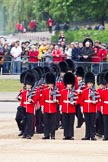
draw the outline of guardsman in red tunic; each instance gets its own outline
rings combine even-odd
[[[75,63],[70,59],[66,59],[65,61],[68,65],[68,72],[74,73],[75,69]],[[78,88],[78,80],[76,76],[75,77],[75,90],[79,89]]]
[[[77,93],[76,95],[74,84],[75,86],[75,78],[74,74],[73,74],[69,72],[67,72],[64,76],[64,83],[66,87],[61,91],[60,104],[62,114],[63,118],[63,122],[64,134],[64,138],[62,139],[67,140],[74,140],[74,126],[75,114],[76,110],[75,105],[77,101],[76,102],[77,97]]]
[[[82,92],[83,89],[86,88],[84,80],[84,69],[80,66],[78,66],[75,73],[77,77],[78,83],[78,87],[77,91],[78,95],[78,101],[76,107],[76,114],[78,121],[77,119],[77,124],[76,128],[81,128],[82,125],[84,121],[83,114],[81,111],[81,104],[80,103]]]
[[[82,91],[81,105],[82,107],[85,119],[85,137],[81,139],[84,140],[96,140],[95,135],[95,128],[94,128],[96,116],[97,106],[96,108],[97,104],[99,95],[96,91],[95,88],[95,77],[93,73],[91,72],[87,72],[85,75],[85,83],[87,86],[87,88]]]
[[[97,92],[99,93],[100,97],[98,104],[97,102],[97,106],[96,121],[95,126],[96,136],[101,137],[103,136],[104,132],[104,127],[103,116],[102,112],[103,114],[102,109],[102,104],[101,100],[102,94],[104,90],[106,87],[106,85],[104,77],[104,72],[100,73],[97,75],[97,86],[98,84]]]
[[[64,74],[68,72],[68,65],[65,61],[61,61],[60,63],[59,61],[59,65],[58,63],[60,70],[60,76],[59,80],[56,84],[57,87],[60,92],[62,91],[63,88],[64,90],[64,84],[63,80]]]
[[[25,85],[24,84],[24,78],[26,74],[26,70],[25,72],[21,73],[20,78],[20,82],[22,86],[22,89],[21,89],[19,94],[18,94],[17,98],[20,103],[20,104],[17,108],[17,111],[15,119],[17,123],[19,130],[20,131],[21,131],[18,135],[18,136],[22,136],[24,132],[25,122],[25,115],[26,111],[25,106],[24,104],[21,104],[22,96],[22,94],[26,89]]]
[[[32,135],[33,137],[34,129],[34,121],[35,107],[36,103],[39,98],[40,97],[36,94],[36,92],[37,94],[35,85],[36,81],[36,77],[33,71],[34,70],[30,70],[30,72],[29,70],[25,76],[25,78],[26,92],[25,90],[22,94],[22,98],[21,103],[25,105],[26,111],[26,121],[24,131],[23,138],[31,139]]]
[[[60,69],[60,75],[59,79],[56,83],[56,86],[60,94],[61,94],[61,91],[66,87],[64,85],[63,78],[66,72],[67,74],[68,70],[68,65],[65,61],[61,61],[58,65]],[[60,125],[61,130],[63,128],[62,115],[61,113],[60,115],[59,106],[58,108],[58,114],[57,112],[58,120],[58,128]]]
[[[42,133],[44,132],[44,123],[43,119],[44,121],[43,116],[41,109],[41,101],[42,93],[45,88],[47,88],[47,85],[45,83],[45,77],[46,73],[50,71],[51,70],[47,67],[46,66],[42,68],[42,67],[39,66],[34,69],[37,70],[39,74],[40,78],[38,85],[38,87],[36,88],[40,89],[40,98],[38,102],[37,101],[36,110],[36,133],[39,133],[37,134]]]
[[[41,90],[42,92],[41,87],[43,83],[43,72],[41,68],[41,66],[40,68],[39,66],[35,68],[35,71],[39,72],[38,73],[39,78],[36,89],[39,96],[39,100],[37,100],[36,105],[35,120],[36,120],[35,124],[36,128],[36,133],[43,133],[43,123],[41,110],[40,105],[41,92]]]
[[[102,109],[103,114],[104,126],[104,139],[102,140],[106,140],[104,141],[108,140],[108,73],[107,71],[104,75],[105,80],[106,84],[106,88],[103,90],[102,95],[102,105],[103,111]]]
[[[55,135],[56,123],[57,105],[58,101],[55,96],[55,98],[54,99],[54,94],[55,94],[54,90],[55,82],[56,80],[54,79],[56,79],[54,74],[52,72],[48,72],[46,75],[45,79],[46,83],[48,86],[47,88],[43,90],[41,100],[41,105],[42,111],[44,115],[44,137],[41,139],[50,139],[51,136],[51,139],[55,139]]]

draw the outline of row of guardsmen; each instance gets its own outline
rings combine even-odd
[[[28,70],[24,72],[20,75],[20,83],[22,84],[22,88],[19,93],[17,97],[20,103],[17,109],[16,117],[15,119],[17,123],[20,132],[17,136],[22,136],[22,138],[31,139],[35,133],[44,133],[43,139],[55,139],[55,133],[57,129],[61,127],[63,130],[63,140],[74,140],[74,130],[75,114],[77,118],[77,128],[80,128],[85,121],[85,137],[81,140],[96,140],[95,136],[103,137],[103,140],[108,140],[108,80],[108,71],[106,70],[98,74],[97,79],[97,83],[98,87],[96,90],[95,83],[95,75],[91,72],[84,72],[84,69],[80,66],[75,69],[75,65],[73,61],[69,59],[66,60],[62,61],[58,64],[52,64],[50,70],[47,66],[43,67],[37,67],[32,70]]]

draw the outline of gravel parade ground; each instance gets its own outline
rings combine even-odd
[[[85,124],[83,124],[82,128],[76,128],[76,124],[75,127],[75,140],[70,140],[72,141],[66,140],[62,140],[63,136],[63,131],[64,130],[60,129],[56,132],[56,139],[54,140],[42,140],[43,134],[35,134],[31,140],[23,139],[21,137],[17,137],[19,132],[15,121],[15,115],[17,107],[19,103],[17,102],[0,102],[0,162],[24,162],[22,161],[31,162],[62,162],[97,162],[95,161],[102,162],[108,162],[108,142],[106,141],[102,141],[102,139],[96,138],[99,140],[95,141],[81,141],[81,138],[85,136],[84,135]]]

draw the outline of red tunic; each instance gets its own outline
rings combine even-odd
[[[47,88],[43,90],[41,100],[41,107],[43,107],[44,111],[44,112],[49,113],[56,113],[57,111],[57,102],[53,101],[53,96],[51,94],[51,90],[48,88]]]
[[[102,98],[101,96],[103,109],[103,114],[108,114],[108,89],[104,89],[102,92]]]
[[[81,88],[80,93],[78,88],[78,91],[77,89],[78,97],[77,103],[81,105],[81,103],[82,91],[87,88],[86,84],[85,87]]]
[[[61,93],[61,92],[65,87],[64,82],[62,81],[58,81],[60,82],[56,82],[56,85],[59,92]]]
[[[103,89],[99,88],[98,87],[97,92],[98,92],[100,96],[99,100],[97,104],[97,111],[100,111],[101,113],[102,108],[101,110],[102,106],[102,102],[101,99],[103,91]]]
[[[33,102],[28,102],[27,96],[29,92],[29,90],[28,92],[27,90],[23,92],[22,95],[21,105],[24,105],[25,109],[26,107],[26,112],[33,114],[34,114],[35,106],[36,102],[38,101],[39,97],[37,93],[37,91],[35,91],[35,95],[31,97],[32,101]]]
[[[63,89],[61,92],[60,103],[61,109],[62,107],[62,112],[65,113],[75,113],[76,112],[75,105],[71,104],[70,100],[68,96],[71,91],[72,90],[67,89]],[[77,95],[75,92],[75,97]],[[77,101],[76,102],[77,104]]]
[[[93,102],[90,96],[90,94],[92,90],[87,88],[83,90],[82,93],[81,101],[81,105],[83,108],[83,112],[86,113],[95,113],[97,110],[97,104],[98,100],[97,98],[95,105]]]
[[[20,101],[20,106],[24,107],[25,109],[25,105],[26,104],[22,103],[22,93],[26,90],[22,89],[21,89],[17,97],[18,101]]]

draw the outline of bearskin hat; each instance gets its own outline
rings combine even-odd
[[[85,75],[85,84],[90,83],[88,82],[95,84],[95,75],[91,72],[87,72]]]
[[[20,83],[24,83],[24,79],[27,72],[28,71],[25,71],[21,73],[20,76]]]
[[[42,78],[43,74],[41,69],[39,68],[41,67],[37,67],[33,69],[38,73],[39,79],[40,80]]]
[[[58,62],[60,63],[58,64],[60,68],[60,72],[66,73],[68,70],[68,64],[64,61],[60,61],[62,62]]]
[[[100,77],[101,73],[100,72],[97,76],[96,83],[97,81],[97,85],[100,85]]]
[[[68,71],[70,71],[74,72],[75,70],[75,66],[74,62],[70,59],[67,59],[65,60],[68,65]]]
[[[47,74],[45,73],[50,72],[50,68],[48,66],[44,66],[43,68],[44,70],[44,74]]]
[[[100,73],[99,79],[99,83],[103,85],[106,85],[107,84],[107,80],[105,78],[106,73],[102,72],[103,73]]]
[[[76,70],[76,76],[80,76],[80,77],[84,78],[84,69],[80,66],[78,66]]]
[[[54,74],[51,72],[47,72],[45,76],[45,80],[46,84],[54,84],[55,85],[56,78]]]
[[[63,80],[65,85],[70,84],[72,84],[73,87],[75,84],[75,75],[73,73],[69,72],[67,72],[64,76]]]
[[[106,84],[108,84],[108,71],[104,73],[104,77]]]
[[[55,74],[56,78],[60,76],[60,67],[56,64],[52,63],[54,64],[51,64],[51,72]]]
[[[24,81],[25,85],[28,84],[32,86],[34,86],[35,83],[38,79],[38,73],[34,70],[28,70],[25,76]]]

